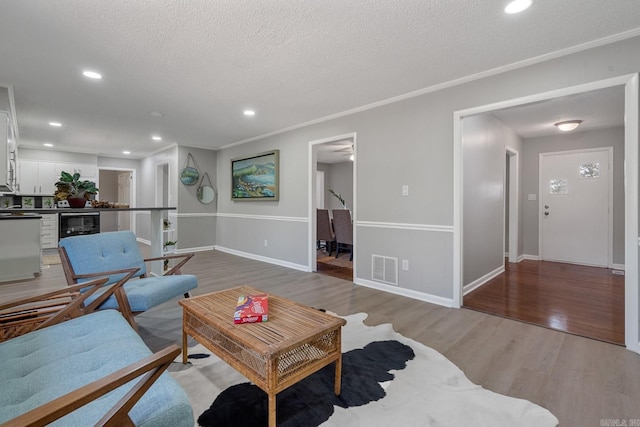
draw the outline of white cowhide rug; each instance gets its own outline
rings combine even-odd
[[[472,383],[460,369],[438,352],[395,332],[389,323],[372,327],[364,325],[365,312],[345,317],[347,323],[342,332],[343,353],[362,348],[371,342],[395,340],[411,347],[415,355],[402,369],[388,371],[395,377],[381,384],[386,394],[383,398],[363,405],[345,408],[333,405],[333,412],[321,426],[389,426],[393,425],[412,426],[442,426],[541,427],[558,425],[558,419],[547,410],[531,402],[494,393]],[[190,359],[190,365],[181,365],[181,357],[170,367],[170,372],[186,391],[191,401],[195,419],[208,409],[216,397],[233,385],[249,381],[212,354],[209,358]],[[200,344],[189,348],[189,354],[210,352]]]

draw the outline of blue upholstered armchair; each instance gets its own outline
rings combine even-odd
[[[96,309],[118,309],[136,331],[138,329],[132,315],[146,311],[173,298],[182,295],[186,298],[191,290],[197,287],[197,280],[195,276],[181,274],[181,267],[194,255],[191,253],[144,259],[140,251],[134,234],[130,230],[68,237],[59,241],[59,252],[68,285],[78,284],[98,278],[108,277],[107,285],[122,282],[122,286],[117,287],[115,293],[107,298],[101,297],[102,293],[98,291],[86,299],[84,306],[97,305]],[[179,261],[162,276],[148,276],[145,262],[175,259]]]

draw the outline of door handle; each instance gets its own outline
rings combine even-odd
[[[549,214],[549,212],[545,211],[544,214],[546,216],[550,215]]]

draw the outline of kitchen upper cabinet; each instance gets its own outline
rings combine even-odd
[[[20,194],[47,195],[53,195],[56,189],[55,184],[59,179],[63,170],[71,174],[80,173],[81,180],[86,180],[95,181],[97,176],[97,166],[90,164],[71,163],[61,162],[49,162],[21,159],[19,162],[19,173],[18,177],[19,189]]]
[[[58,180],[59,176],[57,173],[57,164],[50,162],[44,162],[29,160],[19,160],[19,172],[18,181],[20,194],[39,195],[53,195],[56,189],[55,184]]]
[[[15,162],[16,156],[15,141],[12,135],[12,130],[10,126],[10,122],[8,113],[0,110],[0,192],[13,192],[15,181]]]

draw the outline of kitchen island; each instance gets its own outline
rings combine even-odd
[[[134,207],[132,208],[46,208],[24,209],[19,208],[5,209],[0,209],[0,218],[13,218],[24,217],[35,214],[77,213],[108,212],[139,211],[145,211],[150,212],[151,216],[150,232],[151,252],[151,257],[159,257],[163,255],[162,239],[163,227],[163,220],[162,211],[176,210],[176,207]],[[162,261],[151,263],[151,274],[162,275],[163,269]],[[8,242],[4,241],[4,233],[2,233],[3,238],[0,241],[0,250],[4,250]],[[40,226],[38,222],[37,228],[38,234],[40,230]],[[37,224],[31,223],[31,227],[35,228]]]
[[[0,282],[32,278],[41,271],[41,257],[40,244],[41,216],[34,213],[22,215],[0,215]]]

